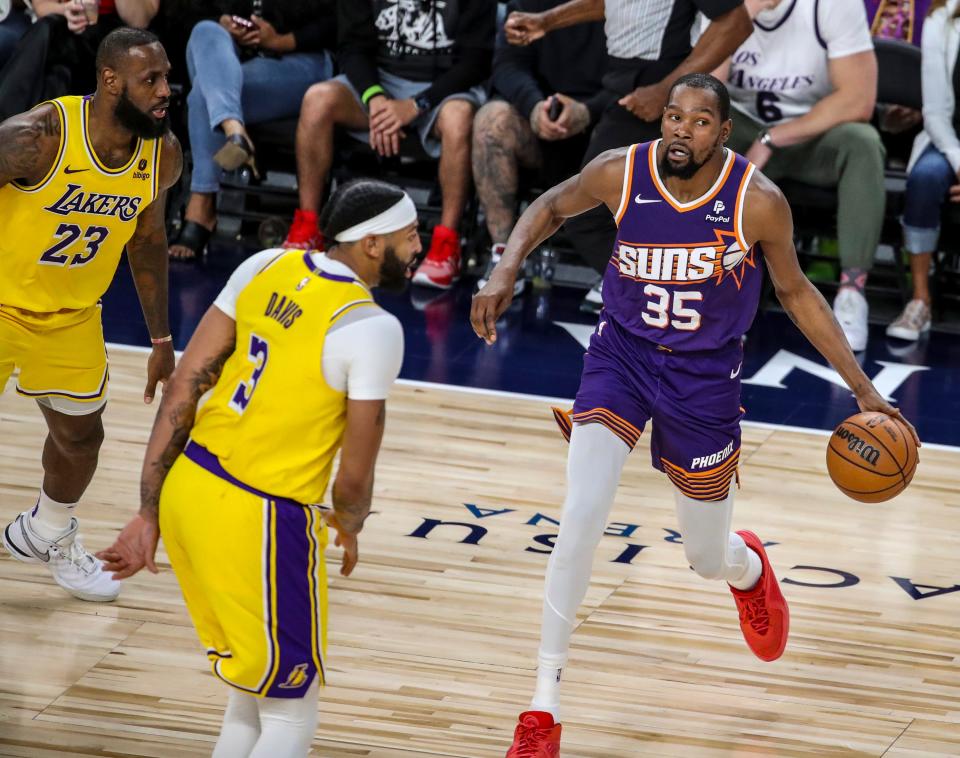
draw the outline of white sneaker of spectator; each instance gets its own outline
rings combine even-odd
[[[922,334],[928,332],[931,327],[931,310],[923,300],[913,299],[905,307],[899,317],[888,326],[886,332],[888,337],[911,341],[917,341]]]
[[[494,269],[499,262],[505,249],[505,244],[496,244],[491,247],[491,254],[484,272],[477,282],[477,289],[478,291],[486,285],[490,278]],[[522,294],[526,287],[527,282],[526,275],[526,267],[524,263],[519,271],[514,283],[513,292],[514,298]]]
[[[853,287],[843,287],[838,291],[833,304],[834,314],[852,350],[858,353],[866,348],[868,337],[868,319],[869,307],[864,295]]]

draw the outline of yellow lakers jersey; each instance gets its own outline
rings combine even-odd
[[[104,165],[94,151],[88,129],[90,97],[64,97],[50,102],[58,109],[61,125],[59,150],[51,169],[39,183],[29,186],[15,181],[0,188],[0,259],[4,268],[0,281],[0,304],[43,313],[94,306],[110,284],[125,246],[135,231],[138,216],[157,196],[161,140],[139,140],[127,165],[113,169]]]
[[[226,472],[241,482],[263,492],[304,503],[320,503],[327,487],[334,458],[340,446],[346,418],[346,393],[332,389],[323,377],[322,356],[326,333],[338,319],[355,308],[376,306],[369,291],[358,279],[322,272],[304,251],[279,252],[239,293],[236,305],[236,349],[227,360],[211,396],[198,412],[191,438],[217,456]]]

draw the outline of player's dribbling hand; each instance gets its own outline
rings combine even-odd
[[[154,574],[159,573],[155,561],[155,556],[159,538],[159,526],[155,517],[145,517],[138,514],[122,530],[112,546],[96,554],[96,557],[104,562],[104,571],[113,572],[114,580],[121,580],[131,577],[145,567]]]
[[[147,365],[147,382],[144,394],[144,400],[145,404],[151,404],[155,396],[158,383],[166,383],[174,371],[175,365],[175,355],[172,341],[153,346]]]
[[[512,45],[525,46],[543,37],[546,32],[543,14],[537,13],[511,12],[504,25],[504,29],[507,42]]]
[[[918,449],[922,446],[917,432],[913,425],[904,417],[899,409],[891,406],[873,387],[862,396],[856,396],[858,405],[863,412],[879,412],[894,418],[904,424],[911,434]]]
[[[470,320],[475,333],[489,345],[493,344],[497,341],[496,322],[512,301],[516,274],[512,272],[506,267],[498,265],[494,270],[486,285],[473,297]]]

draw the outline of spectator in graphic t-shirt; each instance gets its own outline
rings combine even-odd
[[[868,306],[863,291],[879,240],[885,208],[884,175],[884,149],[877,130],[868,123],[873,114],[877,89],[877,62],[862,0],[749,0],[748,8],[754,16],[754,33],[736,50],[727,66],[734,127],[728,147],[746,156],[774,182],[786,177],[817,186],[838,188],[838,247],[842,270],[839,290],[834,302],[834,313],[854,351],[865,349],[868,335]]]
[[[353,137],[366,140],[382,156],[398,155],[402,137],[416,138],[428,155],[438,159],[442,203],[441,222],[434,227],[429,252],[414,276],[414,283],[447,290],[460,276],[459,222],[469,195],[471,163],[471,128],[475,112],[486,97],[481,85],[490,74],[496,23],[496,0],[339,0],[338,5],[339,63],[344,74],[309,88],[303,100],[296,141],[300,204],[284,245],[288,247],[322,248],[317,216],[333,157],[334,129],[338,126],[348,129]]]

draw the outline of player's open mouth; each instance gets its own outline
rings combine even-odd
[[[154,117],[159,120],[163,119],[167,113],[167,107],[157,108],[152,110],[151,112]]]
[[[691,154],[687,149],[676,145],[671,145],[668,150],[668,156],[675,159],[688,159]]]

